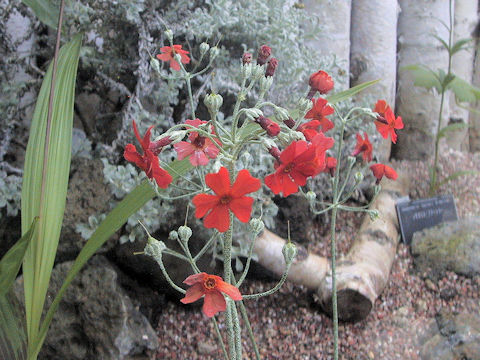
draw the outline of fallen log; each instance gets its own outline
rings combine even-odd
[[[397,181],[383,181],[382,189],[370,208],[378,210],[381,217],[374,221],[366,214],[358,235],[348,253],[345,257],[337,262],[337,294],[339,319],[346,321],[357,321],[365,318],[371,310],[376,299],[382,292],[388,281],[390,271],[394,260],[399,238],[398,224],[395,207],[396,200],[408,193],[408,180],[406,175],[400,172]],[[327,313],[331,315],[332,292],[330,259],[309,253],[300,245],[298,255],[291,267],[287,279],[297,284],[301,284],[316,292],[320,305]],[[282,253],[282,248],[286,241],[266,229],[256,240],[254,250],[260,264],[267,269],[280,276],[286,268]]]

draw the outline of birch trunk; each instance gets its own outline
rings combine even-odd
[[[470,0],[455,0],[454,31],[453,39],[454,43],[459,40],[472,37],[475,28],[478,22],[478,2]],[[467,50],[460,51],[452,57],[452,72],[456,75],[470,83],[473,77],[473,66],[475,53],[475,49],[472,47]],[[447,138],[447,144],[454,149],[459,150],[468,151],[469,147],[468,128],[451,132]],[[455,98],[452,94],[450,98],[450,121],[456,123],[469,123],[469,111],[456,105]]]
[[[380,218],[373,222],[367,214],[360,229],[359,234],[345,258],[338,260],[337,271],[337,288],[339,319],[346,321],[356,321],[365,318],[372,309],[375,299],[380,295],[388,281],[389,275],[395,256],[399,236],[397,219],[394,205],[397,198],[408,193],[408,177],[403,173],[398,171],[399,176],[396,182],[389,181],[382,184],[383,188],[370,208],[380,210]],[[330,259],[307,253],[303,247],[299,247],[297,257],[291,267],[287,279],[297,284],[303,285],[317,293],[321,306],[327,313],[331,313],[331,299],[332,295]],[[282,253],[282,249],[286,241],[266,229],[256,240],[254,250],[260,264],[280,277],[285,268],[285,263]]]
[[[385,99],[393,109],[395,105],[396,69],[397,21],[399,9],[397,0],[355,0],[352,4],[351,27],[350,70],[352,78],[350,86],[377,79],[381,79],[379,83],[363,91],[355,97],[359,99]],[[391,141],[380,138],[379,154],[381,154],[380,162],[384,162],[389,159],[391,147]]]
[[[397,145],[392,150],[394,157],[402,159],[427,159],[433,155],[434,144],[440,105],[440,96],[432,91],[428,91],[423,88],[413,86],[413,75],[408,71],[402,70],[403,66],[414,64],[423,64],[430,67],[435,71],[440,68],[446,71],[448,66],[448,56],[447,52],[432,35],[436,35],[444,40],[448,40],[448,32],[441,22],[449,24],[449,0],[400,0],[401,11],[398,22],[398,56],[399,66],[396,109],[396,113],[404,119],[405,128],[398,135]],[[446,125],[446,120],[448,116],[448,98],[445,98],[442,120],[442,126]]]
[[[307,40],[306,44],[313,46],[323,55],[335,55],[337,64],[340,66],[340,73],[331,75],[336,79],[340,81],[335,84],[335,90],[342,90],[348,88],[349,84],[350,35],[351,0],[305,0],[305,11],[313,14],[317,16],[319,20],[317,29],[307,29],[307,31],[313,31],[317,33],[317,39],[313,40]]]
[[[470,151],[475,152],[480,151],[480,114],[478,113],[470,112],[469,122],[471,126],[469,130],[470,147]],[[476,49],[474,64],[473,84],[478,87],[480,87],[480,40],[478,38],[480,31],[480,13],[477,13],[477,34]],[[476,110],[480,112],[480,101],[476,101],[478,102],[473,106]],[[479,2],[478,8],[480,11],[480,0]]]

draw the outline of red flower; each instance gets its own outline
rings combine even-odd
[[[182,50],[182,45],[173,45],[173,48],[169,46],[164,46],[159,50],[163,53],[157,55],[157,59],[164,61],[170,61],[170,68],[175,69],[173,70],[179,71],[180,67],[179,63],[175,59],[175,54],[179,54],[181,57],[181,64],[187,64],[190,62],[190,58],[186,55],[190,53],[186,50]]]
[[[382,136],[383,138],[387,139],[390,133],[392,143],[396,143],[397,138],[397,134],[395,133],[395,129],[403,129],[404,125],[400,116],[396,118],[393,112],[390,107],[387,107],[385,111],[385,118],[380,116],[375,120],[375,124],[378,131]]]
[[[317,135],[319,130],[318,129],[321,125],[320,121],[316,120],[312,120],[308,122],[303,124],[302,124],[298,127],[298,131],[302,132],[304,135],[307,141],[311,141],[311,139]]]
[[[218,147],[208,138],[200,135],[196,131],[190,132],[188,139],[190,140],[190,142],[184,141],[174,144],[174,149],[176,150],[179,161],[190,155],[190,162],[193,166],[204,165],[208,164],[209,159],[215,159],[220,151]],[[185,124],[197,127],[208,122],[197,119],[193,120],[186,120]]]
[[[151,130],[153,126],[149,127],[142,140],[139,134],[135,121],[133,121],[133,127],[135,135],[141,145],[143,152],[142,156],[136,149],[135,145],[131,144],[126,145],[124,153],[124,158],[128,161],[134,163],[146,173],[147,177],[151,179],[154,178],[157,184],[161,188],[167,188],[172,181],[173,180],[170,174],[165,170],[160,167],[158,158],[151,149],[156,148],[155,143],[150,143]]]
[[[270,119],[263,116],[260,116],[254,120],[266,131],[269,136],[274,137],[278,135],[280,131],[280,126],[275,122],[274,122]]]
[[[195,196],[192,201],[196,208],[195,216],[198,218],[205,216],[203,225],[207,228],[215,228],[220,232],[224,232],[228,230],[230,225],[229,209],[242,222],[248,222],[250,218],[254,199],[245,195],[249,193],[257,191],[261,186],[260,180],[251,176],[248,170],[245,169],[238,172],[238,175],[232,187],[229,176],[229,171],[223,166],[218,173],[207,174],[205,177],[206,184],[214,191],[215,195],[212,195],[203,193]]]
[[[242,300],[242,296],[238,288],[226,282],[225,283],[221,277],[202,272],[202,273],[191,275],[182,282],[191,286],[186,292],[185,297],[180,300],[183,304],[193,303],[205,295],[202,310],[207,317],[212,317],[217,313],[226,310],[226,302],[223,293],[227,294],[232,299],[237,301]]]
[[[258,65],[263,65],[268,61],[266,60],[270,57],[272,49],[268,46],[266,45],[262,45],[258,51],[257,62]]]
[[[305,116],[306,119],[311,119],[319,121],[321,127],[323,132],[326,132],[335,127],[334,126],[333,122],[329,120],[326,116],[333,114],[335,110],[331,106],[327,105],[327,100],[321,98],[316,99],[312,99],[313,107],[309,110]],[[302,126],[298,127],[301,129]]]
[[[320,94],[326,94],[334,88],[334,82],[330,76],[324,71],[320,70],[310,76],[309,82],[309,86],[311,87],[308,98],[312,98],[317,90]]]
[[[250,64],[252,60],[252,54],[247,52],[245,53],[244,53],[242,57],[242,61],[243,65],[248,64]]]
[[[266,77],[273,76],[278,65],[278,60],[275,58],[271,58],[268,62],[265,74]]]
[[[336,158],[332,157],[327,157],[326,162],[326,171],[328,171],[332,177],[335,175],[336,165],[337,167],[337,162]]]
[[[292,142],[280,155],[280,160],[275,166],[276,172],[265,177],[265,183],[276,195],[282,191],[284,198],[298,191],[298,186],[304,186],[308,177],[317,175],[319,166],[317,159],[317,146],[313,144],[309,144],[304,140]]]
[[[392,168],[386,165],[382,164],[378,163],[380,164],[375,164],[370,166],[371,171],[372,170],[373,174],[377,179],[375,184],[379,184],[384,175],[385,176],[390,179],[395,180],[396,180],[398,176],[395,170]]]
[[[385,115],[386,110],[391,107],[385,102],[387,101],[384,100],[378,100],[375,106],[373,111],[378,113],[380,116],[384,117]]]
[[[320,132],[311,140],[311,144],[315,146],[316,150],[316,158],[315,160],[317,164],[317,170],[315,175],[319,173],[325,169],[326,163],[326,151],[331,148],[334,144],[334,139],[330,137],[326,137],[323,133],[324,132]]]
[[[365,139],[363,139],[361,135],[358,133],[356,134],[357,142],[356,146],[351,156],[355,156],[363,152],[362,157],[363,155],[363,160],[366,162],[370,162],[372,159],[372,153],[373,149],[372,145],[369,140],[368,135],[368,134],[364,132]]]

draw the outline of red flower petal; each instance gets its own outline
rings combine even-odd
[[[240,197],[246,194],[250,193],[255,192],[260,189],[261,185],[261,181],[255,177],[251,176],[249,171],[245,169],[239,171],[236,179],[231,190],[231,195],[236,198],[236,197]]]
[[[244,197],[237,198],[230,201],[229,206],[230,209],[240,221],[245,223],[249,221],[251,216],[252,209],[252,205],[254,201],[252,197],[242,196]]]
[[[390,179],[395,180],[397,179],[398,175],[395,170],[387,165],[384,165],[384,168],[385,176]]]
[[[196,283],[188,289],[187,290],[184,298],[180,299],[180,301],[184,304],[186,304],[194,302],[200,299],[205,293],[205,289],[202,283]]]
[[[385,171],[385,165],[383,164],[373,164],[375,165],[371,165],[370,168],[372,171],[374,176],[379,180],[381,180],[384,175]]]
[[[226,232],[230,225],[230,221],[228,207],[227,205],[215,205],[210,212],[204,219],[204,226],[207,228],[216,228],[220,232]]]
[[[209,160],[204,151],[198,149],[194,151],[192,157],[191,155],[189,160],[190,162],[193,166],[200,166],[198,165],[204,166],[208,164]]]
[[[219,197],[215,195],[205,194],[197,194],[192,200],[192,201],[195,206],[195,217],[197,218],[201,218],[210,210],[215,206],[218,204],[219,198]]]
[[[196,148],[190,143],[185,141],[181,141],[181,142],[174,144],[174,148],[177,153],[177,156],[178,160],[182,160],[188,156],[189,156],[194,152]]]
[[[226,167],[221,167],[218,173],[213,173],[205,175],[205,181],[208,186],[214,191],[216,195],[221,196],[228,194],[230,190],[231,185],[230,184],[229,173]]]
[[[208,274],[204,272],[196,274],[194,274],[187,277],[183,282],[183,283],[188,285],[192,285],[199,282],[203,282],[205,278]]]
[[[217,289],[222,292],[226,294],[233,300],[237,301],[242,300],[242,296],[238,288],[226,282],[222,281],[221,281],[217,283]]]
[[[135,145],[131,144],[127,144],[124,151],[124,157],[127,161],[135,163],[135,164],[143,170],[145,168],[145,164],[143,158],[138,152],[136,149]]]
[[[210,291],[205,294],[204,303],[202,310],[204,314],[208,317],[213,317],[217,313],[226,310],[226,302],[224,296],[218,291]]]
[[[150,151],[146,151],[147,157],[150,163],[150,171],[147,171],[147,176],[155,179],[158,186],[163,189],[167,188],[169,184],[173,181],[172,177],[167,171],[160,167],[158,157],[154,155]]]

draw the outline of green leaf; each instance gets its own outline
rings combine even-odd
[[[449,46],[447,42],[437,35],[433,35],[443,46],[447,51],[450,51]]]
[[[5,295],[10,289],[15,280],[23,261],[24,256],[32,238],[38,221],[38,217],[36,217],[31,225],[30,229],[22,236],[20,240],[15,243],[3,257],[0,262],[0,297]]]
[[[447,134],[447,132],[463,129],[469,127],[469,124],[462,122],[460,123],[454,123],[446,126],[441,129],[437,135],[439,139],[445,137]]]
[[[378,79],[362,83],[351,88],[335,94],[328,96],[327,99],[330,104],[334,104],[348,99],[367,88],[375,84],[381,80]]]
[[[66,198],[70,165],[75,85],[82,35],[76,35],[72,40],[64,45],[59,52],[51,120],[49,128],[47,125],[48,110],[53,68],[53,61],[49,66],[38,95],[31,125],[25,160],[21,199],[22,207],[21,215],[22,225],[22,234],[26,233],[35,217],[39,216],[37,230],[25,255],[23,266],[27,328],[29,340],[35,339],[39,329],[41,316],[59,239]],[[45,140],[49,138],[47,146]]]
[[[27,360],[27,342],[25,330],[25,318],[20,304],[11,290],[9,293],[0,295],[0,359],[11,360]]]
[[[455,76],[453,80],[449,83],[447,89],[450,89],[455,95],[457,102],[469,102],[471,103],[477,101],[475,100],[480,100],[480,88],[474,86],[470,84],[464,80],[456,76]]]
[[[31,8],[40,21],[53,29],[57,29],[58,24],[59,12],[59,7],[55,6],[53,2],[48,0],[21,0],[24,4]]]
[[[442,91],[442,86],[438,76],[435,72],[428,68],[424,66],[420,65],[409,65],[402,68],[402,70],[407,70],[411,72],[414,78],[414,85],[416,86],[423,87],[427,89],[435,88],[439,93]]]
[[[456,42],[452,47],[450,53],[452,55],[466,48],[464,45],[465,45],[472,41],[474,39],[468,38],[464,38],[466,39],[461,39]]]
[[[476,176],[480,174],[480,172],[479,171],[471,170],[461,170],[463,171],[458,171],[456,172],[444,179],[436,186],[435,190],[442,186],[442,185],[447,183],[461,176],[468,176],[468,175],[472,176]]]
[[[124,225],[129,217],[136,212],[146,203],[153,198],[156,194],[148,180],[145,180],[124,198],[106,217],[82,249],[66,277],[63,284],[52,303],[43,321],[39,335],[39,339],[35,346],[35,351],[39,351],[48,330],[49,325],[58,306],[66,290],[74,278],[84,265],[94,254],[120,227]],[[182,160],[173,162],[164,168],[172,175],[174,181],[184,175],[193,168],[188,158]]]

